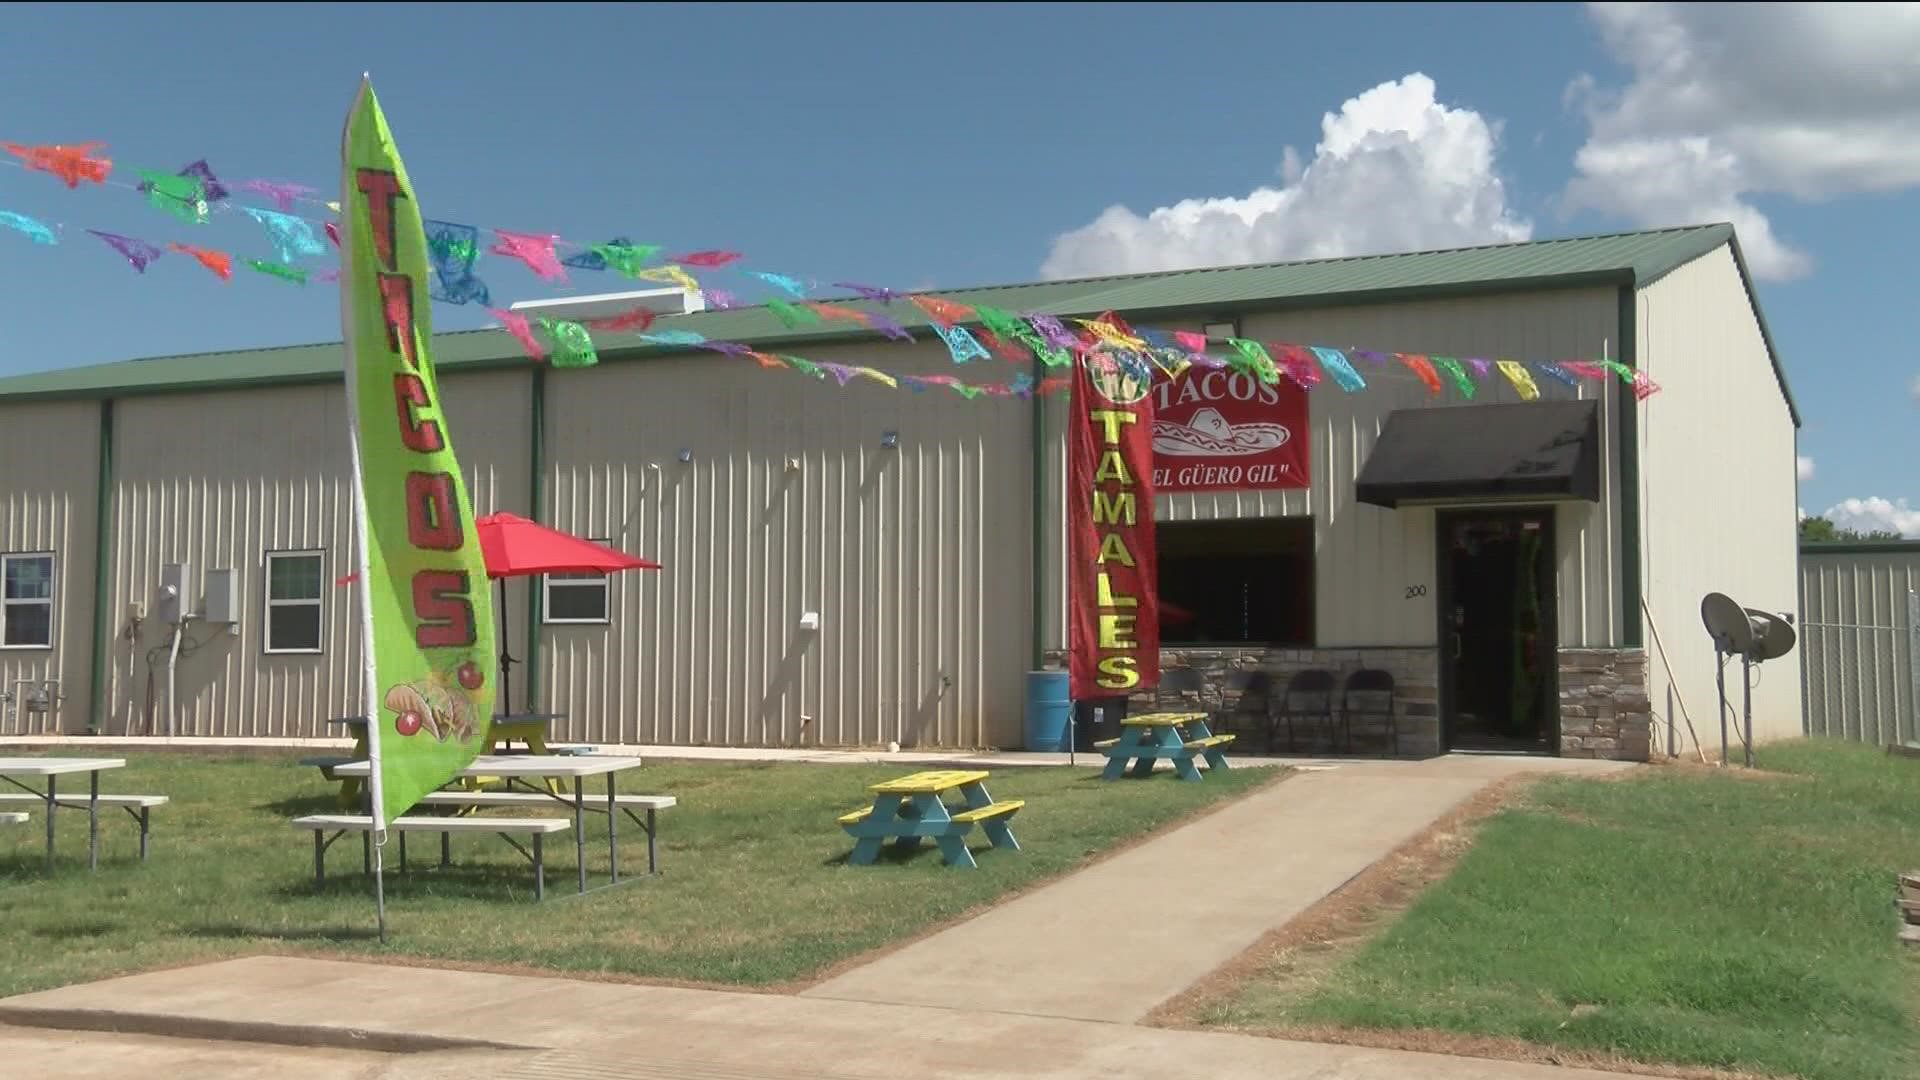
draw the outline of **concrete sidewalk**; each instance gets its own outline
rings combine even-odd
[[[147,1035],[114,1034],[0,1026],[0,1075],[68,1080],[127,1080],[130,1076],[158,1080],[384,1080],[466,1080],[485,1075],[491,1065],[484,1051],[425,1055],[430,1060],[376,1052],[320,1049],[250,1042],[222,1042]]]
[[[19,1031],[63,1028],[123,1034],[91,1036],[95,1044],[165,1032],[190,1036],[221,1029],[228,1039],[305,1046],[331,1066],[351,1044],[406,1050],[408,1039],[433,1038],[413,1051],[377,1055],[386,1064],[361,1075],[414,1080],[483,1073],[511,1077],[592,1080],[898,1080],[901,1077],[1060,1079],[1206,1077],[1208,1080],[1606,1080],[1613,1073],[991,1012],[590,982],[266,956],[141,975],[0,1000],[0,1020]],[[173,1069],[164,1054],[146,1058],[137,1072],[148,1080],[200,1079],[204,1069]],[[230,1063],[288,1061],[286,1053],[233,1050]],[[47,1058],[45,1075],[74,1075],[65,1064],[87,1058]],[[38,1039],[82,1051],[89,1038]]]
[[[1491,782],[1519,773],[1552,770],[1602,771],[1624,767],[1613,763],[1497,757],[1450,756],[1422,762],[1353,763],[1300,775],[804,992],[814,998],[911,1004],[1129,1023],[1179,993],[1336,889]]]

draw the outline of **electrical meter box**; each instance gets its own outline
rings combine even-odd
[[[170,625],[178,624],[183,614],[191,614],[191,599],[189,595],[190,563],[168,563],[161,566],[158,594],[155,606],[155,616],[159,623]]]
[[[239,622],[236,570],[227,568],[207,570],[203,588],[203,607],[202,618],[206,623],[231,625]]]

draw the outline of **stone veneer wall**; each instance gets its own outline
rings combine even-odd
[[[1430,648],[1367,648],[1337,649],[1192,647],[1170,646],[1161,649],[1162,672],[1187,667],[1202,671],[1205,687],[1199,694],[1150,691],[1130,698],[1131,712],[1168,711],[1185,708],[1232,709],[1241,693],[1227,689],[1230,676],[1237,672],[1264,671],[1271,677],[1270,693],[1276,707],[1289,680],[1298,672],[1316,668],[1330,671],[1336,680],[1333,704],[1336,722],[1340,721],[1341,689],[1350,673],[1365,668],[1380,668],[1394,675],[1393,705],[1398,744],[1392,751],[1403,756],[1429,756],[1439,753],[1438,651]],[[1384,748],[1388,725],[1382,716],[1357,716],[1352,723],[1353,753],[1378,754]],[[1328,740],[1323,727],[1297,726],[1296,750],[1307,753],[1330,752],[1339,748]],[[1237,747],[1253,753],[1265,752],[1264,732],[1242,731]],[[1357,696],[1356,706],[1378,707]],[[1284,726],[1277,749],[1284,751]]]
[[[1276,701],[1293,674],[1316,667],[1333,672],[1337,687],[1356,669],[1384,668],[1396,678],[1395,711],[1400,756],[1425,756],[1440,753],[1438,702],[1438,650],[1430,648],[1294,649],[1282,648],[1226,648],[1169,646],[1162,649],[1162,671],[1195,667],[1203,673],[1204,687],[1198,694],[1152,691],[1132,696],[1128,707],[1134,712],[1233,708],[1240,694],[1228,689],[1229,677],[1236,672],[1265,671],[1271,676],[1271,691]],[[1559,651],[1560,756],[1645,761],[1651,753],[1651,712],[1643,650],[1567,649]],[[1353,749],[1356,754],[1379,753],[1386,734],[1385,720],[1364,716],[1353,724]],[[1297,749],[1306,753],[1333,751],[1323,734],[1301,731]],[[1244,752],[1262,752],[1265,746],[1255,732],[1241,734]],[[1055,666],[1065,663],[1063,652],[1052,652],[1046,659]],[[1341,695],[1337,688],[1333,700],[1337,717]]]
[[[1639,650],[1569,649],[1560,651],[1558,661],[1561,726],[1560,756],[1640,761],[1649,761],[1651,749],[1651,715],[1645,653]]]

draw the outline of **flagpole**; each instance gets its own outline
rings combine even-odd
[[[363,702],[366,724],[369,773],[366,791],[370,819],[377,929],[380,943],[386,943],[382,849],[386,840],[381,768],[381,733],[384,720],[377,677],[372,590],[386,583],[376,581],[372,573],[371,538],[365,493],[357,387],[356,336],[349,278],[340,291],[346,390],[347,394],[360,590]],[[363,97],[370,91],[370,77],[364,74],[342,138],[341,205],[347,206],[354,188],[348,140],[353,118]],[[341,228],[341,263],[344,268],[352,267],[354,229]]]
[[[386,927],[384,907],[384,884],[383,861],[384,832],[377,837],[373,847],[374,871],[374,893],[376,905],[378,940],[383,946],[386,942]]]

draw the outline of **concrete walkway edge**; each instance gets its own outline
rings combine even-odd
[[[329,1029],[359,1038],[430,1032],[448,1039],[489,1040],[504,1029],[521,1045],[542,1047],[537,1053],[501,1051],[494,1076],[580,1080],[895,1080],[902,1076],[934,1076],[959,1080],[1161,1080],[1173,1076],[1241,1080],[1605,1080],[1613,1074],[1513,1062],[1042,1017],[719,991],[604,983],[299,958],[261,956],[115,979],[7,999],[14,1008],[90,1011],[142,1026],[191,1024],[205,1019]],[[384,1077],[447,1076],[430,1052],[384,1070]]]

